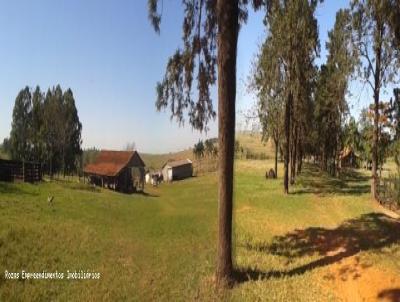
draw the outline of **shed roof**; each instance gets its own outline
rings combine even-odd
[[[134,156],[138,158],[140,165],[144,167],[145,165],[139,155],[136,151],[117,151],[101,150],[94,163],[86,165],[84,169],[85,174],[86,173],[99,175],[106,176],[114,176],[118,175],[123,168],[127,165]]]
[[[341,152],[340,150],[339,159],[343,160],[341,159],[343,159],[349,156],[353,153],[356,157],[360,157],[358,153],[355,152],[352,148],[347,146],[348,147],[345,147]]]
[[[169,161],[164,164],[162,168],[165,168],[163,167],[167,166],[172,168],[181,166],[189,164],[192,164],[192,161],[188,159],[182,159],[184,160],[179,160]]]

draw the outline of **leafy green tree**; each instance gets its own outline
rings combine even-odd
[[[79,119],[78,112],[75,104],[75,100],[71,89],[69,89],[64,92],[63,97],[63,112],[65,124],[63,133],[65,138],[63,149],[64,154],[63,159],[64,175],[66,171],[70,173],[75,171],[80,161],[80,157],[82,153],[81,145],[82,141],[81,137],[82,125]]]
[[[391,105],[392,109],[391,116],[393,127],[394,135],[394,139],[396,140],[400,140],[400,89],[398,89],[400,88],[394,89],[394,99],[391,99]]]
[[[258,57],[255,68],[252,81],[250,87],[257,91],[258,98],[257,111],[262,130],[262,140],[265,142],[272,138],[275,146],[275,174],[277,178],[277,174],[278,152],[284,132],[284,121],[285,93],[285,88],[283,84],[284,74],[279,63],[279,57],[277,57],[270,37],[264,44],[261,52]]]
[[[343,130],[344,122],[348,113],[348,105],[346,99],[346,95],[348,91],[348,83],[357,63],[357,54],[352,39],[351,15],[349,10],[339,10],[336,15],[336,19],[334,27],[328,34],[328,40],[325,46],[329,52],[326,65],[322,65],[319,73],[315,98],[315,110],[314,115],[316,135],[317,142],[316,143],[319,147],[318,153],[321,159],[321,167],[325,170],[329,170],[332,174],[336,174],[339,161],[339,156],[342,145]],[[329,136],[325,134],[329,132]]]
[[[198,140],[200,141],[194,145],[193,151],[195,158],[199,159],[203,157],[204,157],[205,152],[205,148],[204,144],[202,140]]]
[[[63,113],[62,102],[62,91],[59,85],[56,88],[50,89],[47,91],[44,102],[43,121],[43,132],[45,144],[46,158],[48,164],[47,168],[50,175],[52,177],[54,173],[60,169],[61,163],[60,157],[62,149],[62,142],[64,138],[63,128],[64,124],[64,121],[62,117]]]
[[[215,156],[216,152],[216,149],[214,144],[212,140],[210,139],[208,139],[204,141],[204,145],[205,151],[208,157],[212,157]]]
[[[0,149],[1,157],[1,158],[5,159],[9,159],[11,156],[11,143],[9,138],[5,138],[3,141],[3,142]]]
[[[216,116],[210,94],[209,87],[217,82],[216,69],[218,67],[218,125],[219,133],[218,137],[219,171],[219,197],[218,218],[219,224],[217,254],[217,283],[222,285],[230,282],[233,273],[232,256],[233,163],[234,158],[236,79],[237,42],[240,24],[247,19],[247,5],[250,0],[196,0],[190,1],[182,0],[184,11],[183,34],[183,49],[178,49],[168,62],[165,75],[162,81],[157,84],[157,94],[156,109],[170,107],[172,116],[177,118],[179,123],[184,122],[184,112],[187,112],[191,126],[201,131],[207,129],[207,123]],[[149,12],[149,18],[156,31],[160,31],[161,15],[158,10],[159,0],[148,0]],[[191,92],[194,77],[197,81],[197,87],[196,100]],[[254,8],[259,8],[265,1],[257,0],[252,1]]]
[[[397,65],[399,62],[399,50],[392,46],[396,38],[392,29],[389,16],[391,15],[392,9],[391,0],[351,0],[351,6],[353,19],[354,37],[358,53],[361,59],[360,62],[358,75],[371,89],[373,93],[374,115],[374,129],[372,139],[372,171],[371,194],[376,200],[377,196],[377,187],[378,177],[377,173],[379,152],[379,117],[380,119],[379,107],[381,90],[389,83],[393,82],[397,74]]]
[[[279,149],[284,131],[284,125],[283,121],[284,113],[284,98],[280,95],[272,96],[274,95],[266,95],[264,100],[260,100],[259,109],[259,116],[262,127],[262,138],[265,143],[270,139],[274,142],[275,150],[275,156],[274,154],[275,162],[274,168],[275,172],[275,177],[278,177],[278,157]]]
[[[79,119],[72,91],[73,90],[69,89],[63,93],[62,88],[58,85],[52,89],[49,88],[45,96],[41,91],[38,85],[32,93],[28,86],[20,91],[16,99],[13,114],[12,128],[9,140],[5,140],[7,148],[9,148],[12,158],[22,160],[34,160],[42,163],[46,162],[45,168],[50,175],[61,170],[65,173],[75,171],[78,166],[81,162],[80,157],[82,152],[81,147],[82,142],[81,137],[82,126]]]
[[[31,131],[30,135],[32,143],[32,157],[34,161],[42,162],[45,158],[44,150],[45,144],[43,137],[43,108],[44,96],[41,91],[39,86],[37,86],[34,91],[32,95],[31,124]]]
[[[368,167],[370,162],[372,162],[372,153],[371,142],[373,135],[373,125],[370,119],[367,109],[363,109],[360,116],[360,122],[359,120],[361,140],[360,143],[361,156],[365,164],[365,167]]]
[[[284,106],[284,127],[285,131],[284,156],[284,192],[289,193],[289,162],[291,165],[291,177],[293,181],[297,159],[302,160],[305,141],[310,124],[312,111],[310,109],[315,76],[315,67],[314,60],[319,51],[318,27],[315,12],[317,5],[319,1],[298,0],[279,1],[271,1],[265,20],[268,30],[268,36],[261,49],[260,62],[256,71],[256,81],[259,91],[263,97],[267,96],[273,97],[279,94],[285,99]]]
[[[351,148],[354,152],[360,151],[361,147],[361,135],[359,131],[357,122],[356,121],[353,117],[351,117],[348,123],[345,125],[343,133],[343,146],[347,147],[346,146]]]
[[[24,87],[18,94],[16,98],[14,107],[13,111],[12,128],[10,135],[11,154],[12,158],[26,161],[31,159],[31,143],[30,139],[31,127],[31,110],[32,104],[31,100],[32,96],[29,87]]]

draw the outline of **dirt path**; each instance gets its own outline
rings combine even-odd
[[[400,277],[393,272],[386,270],[380,270],[375,267],[371,263],[363,262],[359,256],[352,256],[330,266],[328,272],[324,277],[327,282],[327,286],[334,290],[337,297],[340,301],[356,302],[361,301],[380,301],[395,302],[400,301]]]
[[[351,302],[366,301],[400,302],[400,276],[394,272],[387,269],[379,269],[372,263],[361,260],[360,256],[357,255],[344,259],[330,266],[328,272],[323,278],[328,281],[328,286],[333,289],[339,300]],[[376,211],[384,214],[394,219],[400,219],[399,214],[385,208],[377,202],[373,202]]]

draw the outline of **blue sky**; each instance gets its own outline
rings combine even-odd
[[[134,141],[139,151],[156,153],[174,151],[189,147],[201,137],[206,137],[193,130],[187,123],[183,128],[170,120],[168,112],[156,112],[154,104],[155,98],[155,83],[163,77],[167,59],[181,42],[182,7],[179,0],[164,0],[163,17],[160,35],[155,34],[147,18],[147,0],[35,0],[16,0],[10,1],[0,0],[0,142],[9,135],[14,101],[19,90],[27,85],[31,87],[38,85],[43,89],[59,84],[65,89],[69,87],[73,90],[80,118],[83,125],[83,147],[95,146],[101,148],[120,149],[128,142]],[[237,72],[238,80],[237,103],[238,118],[240,121],[240,112],[246,110],[255,100],[247,91],[245,84],[255,55],[265,35],[265,30],[262,23],[263,13],[251,12],[248,23],[243,27],[239,38]],[[327,33],[333,26],[337,9],[348,6],[348,1],[343,0],[327,1],[317,11],[322,49],[320,63],[325,61],[326,53],[324,49]],[[214,137],[217,133],[216,121],[210,125],[208,136]],[[357,103],[355,111],[365,105]],[[213,89],[214,99],[217,92]]]

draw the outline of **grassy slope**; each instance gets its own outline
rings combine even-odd
[[[236,140],[239,141],[240,145],[248,149],[254,153],[265,153],[271,158],[273,158],[274,152],[274,148],[273,144],[270,140],[266,143],[262,142],[262,138],[261,134],[254,133],[248,132],[240,132],[236,134]]]
[[[239,141],[240,145],[254,153],[266,153],[271,158],[273,158],[274,151],[272,142],[265,143],[261,142],[261,135],[253,133],[245,132],[241,132],[236,134],[236,139]],[[193,153],[191,148],[186,150],[177,152],[162,154],[156,154],[142,153],[140,154],[143,160],[148,168],[156,170],[161,168],[164,163],[168,160],[173,159],[184,159],[188,158],[193,160]]]
[[[9,281],[0,276],[0,300],[26,299],[47,300],[51,299],[72,300],[85,299],[99,300],[136,299],[147,300],[212,300],[221,298],[253,301],[258,299],[275,300],[326,301],[333,298],[335,287],[325,279],[332,266],[329,256],[340,244],[348,248],[348,243],[359,248],[354,252],[343,255],[343,259],[357,255],[362,261],[395,275],[400,273],[400,247],[398,237],[383,238],[386,234],[399,232],[396,225],[382,222],[368,196],[365,179],[359,178],[357,182],[334,180],[311,169],[305,174],[296,190],[297,194],[282,196],[282,180],[264,181],[263,172],[273,162],[251,161],[238,161],[236,165],[235,188],[235,263],[243,273],[241,277],[249,276],[257,280],[240,283],[227,293],[216,293],[211,289],[215,254],[217,197],[216,174],[190,179],[170,185],[164,184],[157,188],[145,188],[150,195],[125,195],[105,190],[94,192],[76,184],[46,183],[38,185],[0,183],[0,270],[60,271],[85,269],[102,273],[101,281]],[[49,206],[46,200],[49,195],[55,195],[55,206]],[[368,236],[361,231],[366,223],[373,232]],[[343,230],[343,225],[355,226],[348,230]],[[327,240],[333,233],[338,239]],[[383,244],[379,247],[373,244],[381,240]]]
[[[156,170],[161,169],[162,165],[169,160],[176,160],[190,158],[188,159],[193,159],[193,153],[191,148],[187,150],[171,153],[161,154],[157,154],[141,153],[140,155],[146,165],[146,167],[152,170]]]

